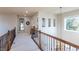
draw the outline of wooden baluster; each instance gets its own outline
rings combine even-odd
[[[48,36],[48,51],[50,51],[50,41]]]
[[[7,50],[7,41],[8,37],[7,35],[6,43],[5,50]]]
[[[51,38],[49,36],[49,44],[50,46],[49,47],[51,52]]]
[[[48,44],[47,48],[48,46],[48,52],[49,50],[49,37],[47,35],[47,46]]]
[[[49,40],[47,35],[47,50],[48,52],[49,48],[48,42]]]
[[[48,50],[48,36],[46,36],[47,38],[47,52]]]
[[[2,38],[1,40],[1,52],[2,50]]]
[[[78,51],[78,48],[76,48],[76,51]]]
[[[41,44],[43,49],[45,50],[46,45],[47,44],[43,41],[46,41],[46,36],[45,35],[41,35],[44,37],[40,40],[42,40]],[[44,42],[44,45],[43,43]]]
[[[71,51],[71,46],[69,46],[69,51]]]
[[[60,50],[57,48],[59,48],[57,39],[56,42],[56,51]]]
[[[51,39],[51,52],[52,50],[52,37]]]
[[[39,45],[39,32],[37,32],[37,42]]]
[[[61,42],[59,42],[60,44],[60,52],[62,50],[61,47]]]
[[[49,51],[51,51],[51,40],[49,36]]]
[[[64,43],[60,41],[60,51],[64,51]]]
[[[12,43],[13,35],[11,30],[10,35],[9,46],[9,50],[10,50]]]
[[[10,44],[9,46],[10,37],[11,33],[9,31],[9,33],[8,44],[7,42],[8,46],[7,51],[9,51]]]
[[[39,30],[39,46],[42,50],[41,43],[41,32]]]
[[[53,39],[53,50],[56,51],[55,49],[56,45],[55,43],[57,43],[55,41],[57,40]]]
[[[1,38],[0,40],[0,52],[1,50]]]
[[[50,36],[49,38],[49,42],[50,48],[49,46],[51,52],[52,50],[52,40]]]
[[[7,51],[11,50],[10,49],[10,45],[11,35],[11,31],[9,31],[9,33],[7,43]]]
[[[64,44],[64,52],[65,50],[65,42]]]
[[[8,42],[9,36],[9,32],[8,30],[8,35],[6,41],[6,52],[8,49]]]
[[[8,52],[9,48],[9,34],[8,37],[6,45],[7,45],[6,49]]]
[[[61,51],[64,51],[64,44],[65,43],[61,42]]]
[[[49,41],[50,38],[48,36],[48,43],[49,47],[48,45],[49,48],[48,48],[50,52],[50,39]]]
[[[0,50],[2,50],[2,38],[0,41],[1,46],[0,44],[1,47]]]
[[[1,52],[3,47],[2,48],[3,43],[2,45],[3,41],[3,37],[1,40]]]
[[[50,41],[48,36],[48,51],[50,51]]]
[[[57,41],[58,40],[52,39],[55,40],[55,47],[54,49],[56,52],[57,48]]]
[[[57,40],[53,39],[55,40],[55,51],[57,51]]]

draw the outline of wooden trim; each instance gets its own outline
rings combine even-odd
[[[39,31],[37,32],[41,32],[39,33],[43,34],[52,38],[54,38],[54,39],[64,43],[76,48],[79,48],[79,45],[75,44],[70,42],[57,37],[53,36],[43,32]]]

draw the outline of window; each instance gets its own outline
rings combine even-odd
[[[45,18],[42,18],[42,27],[45,27]]]
[[[79,31],[79,17],[77,16],[72,16],[74,17],[69,17],[65,18],[65,28],[66,30]]]
[[[22,22],[20,25],[20,30],[24,30],[24,24]]]
[[[48,27],[51,27],[51,19],[49,17],[48,22]]]

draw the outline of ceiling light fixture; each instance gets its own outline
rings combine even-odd
[[[27,9],[26,11],[26,15],[28,13]]]
[[[26,9],[24,17],[25,16],[27,16],[28,12]]]

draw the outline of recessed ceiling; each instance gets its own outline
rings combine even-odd
[[[53,14],[57,14],[60,13],[60,8],[58,7],[0,7],[0,13],[13,14],[20,15],[24,15],[31,16],[35,14],[37,12],[41,11],[48,12]],[[79,9],[78,7],[63,7],[62,9],[62,13],[71,11]],[[26,12],[26,11],[28,11],[27,15]]]

